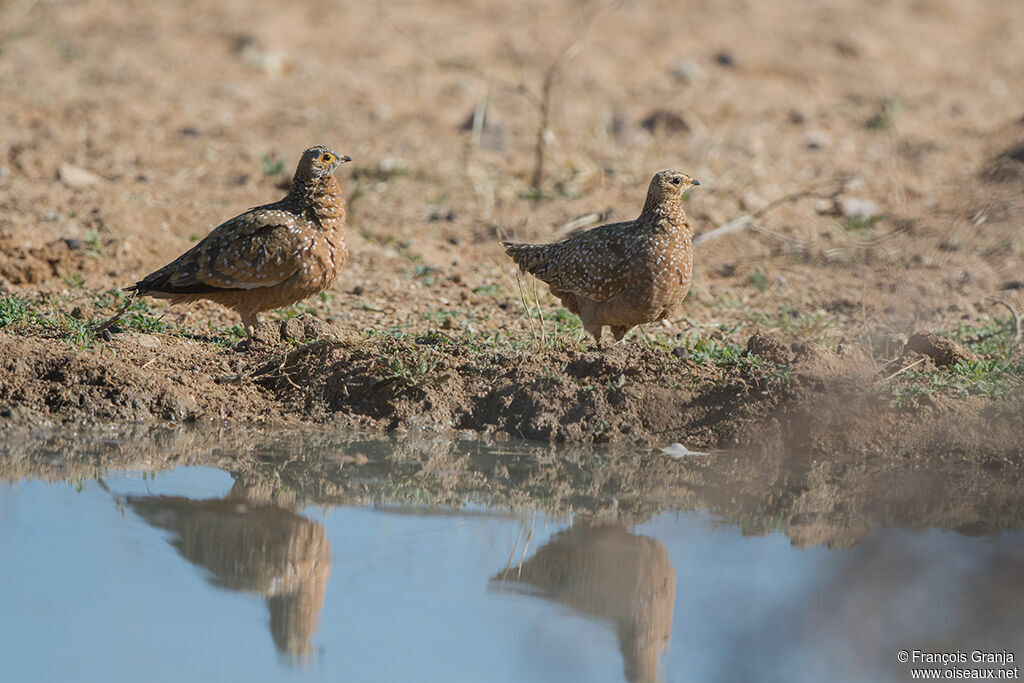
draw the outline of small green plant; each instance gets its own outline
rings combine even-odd
[[[767,291],[769,287],[769,281],[766,275],[760,269],[756,269],[748,278],[748,282],[760,292],[763,293]]]
[[[862,215],[848,218],[841,223],[844,229],[850,232],[863,233],[868,233],[872,231],[876,223],[882,220],[884,216],[878,215]]]
[[[488,283],[486,284],[477,286],[473,289],[473,293],[485,296],[498,297],[501,293],[501,287],[496,283]]]
[[[94,229],[91,229],[86,232],[84,240],[85,250],[88,255],[95,257],[103,256],[104,254],[98,231]]]
[[[894,403],[899,406],[904,406],[923,396],[936,393],[957,397],[977,395],[995,399],[1006,399],[1024,397],[1024,355],[1018,350],[1015,342],[1016,328],[1012,320],[994,318],[979,326],[961,324],[947,336],[964,345],[975,357],[962,359],[948,367],[930,367],[926,369],[909,369],[889,384]]]
[[[822,311],[809,312],[800,310],[794,305],[788,303],[782,305],[773,313],[754,313],[748,316],[749,320],[757,325],[777,334],[786,342],[811,340],[823,342],[830,341],[830,333],[835,334],[835,317]]]
[[[282,321],[289,320],[303,314],[316,315],[316,308],[309,304],[301,301],[284,308],[274,310],[271,314],[272,320]]]
[[[879,102],[878,111],[868,119],[865,125],[869,130],[876,131],[881,131],[888,130],[892,126],[894,116],[900,112],[902,108],[900,101],[896,98],[889,96],[885,96]]]
[[[16,295],[0,298],[0,328],[4,328],[10,326],[21,325],[27,323],[30,315],[27,301]]]
[[[436,282],[436,276],[438,269],[434,267],[423,264],[416,264],[414,271],[414,276],[422,282],[427,287],[433,286]]]
[[[262,157],[262,167],[264,175],[268,177],[274,177],[283,174],[285,170],[285,160],[279,156],[272,156],[268,154]]]
[[[68,288],[73,290],[81,288],[86,282],[84,277],[76,271],[71,271],[63,277],[63,281]]]

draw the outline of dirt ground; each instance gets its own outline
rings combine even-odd
[[[311,343],[282,343],[275,326],[262,329],[267,342],[243,353],[222,342],[235,317],[211,303],[157,310],[154,316],[191,334],[129,331],[83,345],[50,335],[0,328],[0,414],[7,429],[47,423],[170,420],[325,422],[372,428],[474,429],[512,437],[581,441],[683,442],[692,447],[774,446],[907,457],[927,451],[1021,464],[1021,402],[924,396],[907,406],[893,398],[885,379],[908,365],[903,346],[915,331],[979,327],[1024,307],[1024,51],[1018,49],[1024,23],[1018,0],[990,0],[983,7],[956,1],[839,0],[814,6],[802,1],[496,3],[199,2],[137,3],[13,0],[0,7],[0,294],[44,301],[60,315],[92,322],[114,312],[96,305],[98,293],[134,282],[240,211],[278,198],[301,149],[323,143],[355,159],[337,173],[348,195],[352,262],[330,292],[293,311],[288,335]],[[700,180],[686,207],[699,236],[750,214],[746,227],[696,245],[696,282],[679,317],[600,353],[583,342],[542,286],[516,276],[497,239],[554,240],[577,225],[635,217],[650,176],[660,168],[680,168]],[[712,362],[693,350],[693,339],[750,349],[769,364]],[[544,76],[554,64],[547,130],[539,131]],[[540,188],[533,182],[539,132],[545,152]],[[524,299],[545,309],[544,337],[535,315],[524,315]]]

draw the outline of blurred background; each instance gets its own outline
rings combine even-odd
[[[500,236],[553,241],[574,227],[636,217],[653,172],[677,167],[702,180],[686,206],[699,235],[738,219],[742,228],[697,246],[696,284],[675,332],[703,322],[745,335],[754,327],[828,340],[906,331],[922,322],[939,327],[995,314],[988,299],[997,294],[1020,308],[1023,264],[1018,234],[1023,173],[1024,16],[1018,0],[990,0],[980,5],[952,0],[795,0],[498,2],[485,0],[441,2],[151,2],[7,0],[0,13],[0,288],[23,290],[67,290],[69,271],[94,290],[132,282],[240,210],[279,198],[303,147],[323,143],[355,159],[338,172],[349,198],[353,263],[326,299],[309,303],[321,314],[356,325],[424,325],[425,301],[459,327],[511,327],[524,323],[510,266],[496,242]],[[214,305],[173,312],[183,321],[194,313],[232,319]],[[494,318],[465,313],[486,307]]]

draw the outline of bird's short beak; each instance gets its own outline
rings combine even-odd
[[[692,184],[693,186],[697,186],[701,185],[700,181],[695,179],[692,180]]]
[[[344,163],[352,161],[351,157],[347,155],[342,155],[344,156],[339,157],[339,163]]]

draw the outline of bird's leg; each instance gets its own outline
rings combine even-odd
[[[583,319],[583,326],[587,333],[594,337],[595,342],[599,350],[601,347],[601,338],[604,325],[595,322],[592,318],[587,318]]]
[[[258,320],[257,316],[254,314],[242,314],[242,320],[248,341],[253,339],[254,327]]]
[[[616,344],[622,341],[627,334],[632,330],[632,327],[615,326],[611,326],[610,329],[613,336]]]

